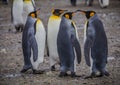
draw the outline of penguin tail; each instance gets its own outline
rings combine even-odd
[[[91,66],[90,59],[90,51],[92,43],[92,40],[88,38],[87,38],[84,45],[84,53],[86,64],[89,66]]]

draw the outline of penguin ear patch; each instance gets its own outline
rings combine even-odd
[[[36,15],[32,13],[31,16],[32,17],[34,18],[35,16]]]
[[[64,16],[68,19],[69,19],[69,15],[67,14]]]
[[[90,17],[94,16],[94,12],[91,12],[90,15]]]

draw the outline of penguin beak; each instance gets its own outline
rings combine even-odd
[[[69,10],[61,10],[60,12],[61,14]]]
[[[40,8],[36,10],[36,14],[39,15],[40,13]]]
[[[74,12],[79,12],[85,15],[87,13],[85,11],[81,10],[77,10]]]

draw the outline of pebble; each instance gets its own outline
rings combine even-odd
[[[7,52],[5,48],[4,48],[0,50],[0,53],[5,53],[6,55]]]

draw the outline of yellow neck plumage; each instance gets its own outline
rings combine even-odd
[[[38,18],[36,22],[36,30],[37,32],[39,28],[38,25],[39,24],[41,23],[41,20]]]
[[[88,21],[86,20],[85,24],[84,33],[86,33]]]
[[[49,19],[55,19],[53,20],[60,19],[60,17],[55,15],[53,15],[49,17],[51,18]]]
[[[31,0],[24,0],[25,3],[31,3]]]

